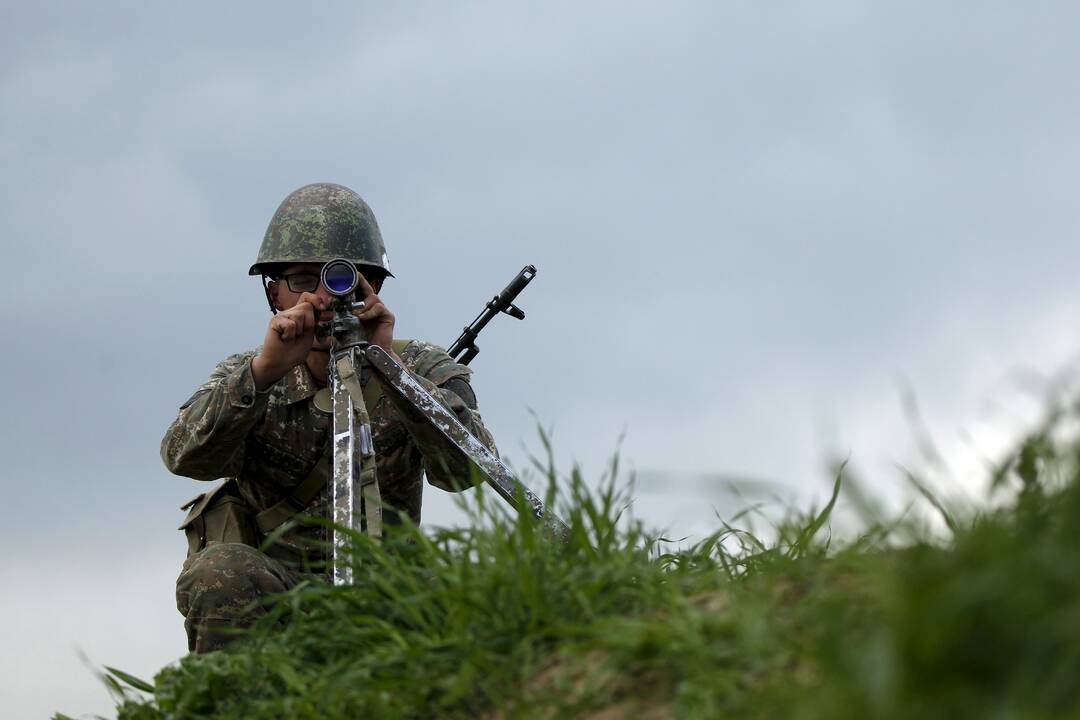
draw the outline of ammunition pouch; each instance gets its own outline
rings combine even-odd
[[[198,496],[182,506],[180,510],[187,510],[188,514],[179,528],[184,531],[188,541],[188,556],[195,554],[212,542],[229,543],[240,543],[259,548],[261,540],[255,521],[254,511],[240,495],[235,481],[229,480]]]

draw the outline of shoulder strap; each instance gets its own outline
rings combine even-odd
[[[326,484],[328,479],[328,465],[325,458],[320,458],[306,478],[287,496],[270,507],[258,513],[255,517],[257,525],[261,533],[268,533],[294,517],[305,509],[308,505],[319,493]]]
[[[377,381],[369,381],[363,390],[363,394],[365,405],[370,413],[377,404],[382,395],[382,386]],[[410,339],[402,339],[392,341],[392,348],[397,355],[401,356],[405,349],[414,340]]]

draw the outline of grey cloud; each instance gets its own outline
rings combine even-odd
[[[835,4],[606,3],[322,4],[313,10],[277,2],[161,8],[140,3],[44,3],[9,6],[0,27],[0,224],[9,301],[0,373],[7,381],[0,424],[5,486],[15,518],[0,534],[7,542],[37,531],[46,545],[67,547],[74,532],[105,548],[126,531],[179,546],[175,506],[200,487],[164,472],[156,445],[178,406],[224,354],[260,343],[267,318],[257,281],[244,275],[277,202],[306,181],[339,181],[364,193],[379,217],[397,277],[383,293],[399,318],[399,334],[448,343],[515,271],[531,261],[541,272],[522,298],[526,323],[500,320],[483,339],[475,380],[485,416],[512,462],[527,465],[523,442],[536,447],[529,408],[554,429],[560,454],[598,472],[624,429],[627,464],[649,471],[678,471],[666,492],[643,487],[637,509],[656,525],[704,527],[711,496],[688,518],[696,473],[732,472],[780,480],[807,493],[819,483],[823,454],[849,452],[874,471],[910,451],[895,379],[902,375],[921,394],[933,425],[953,430],[1015,364],[1048,369],[1073,357],[1078,218],[1074,210],[1080,150],[1072,71],[1080,62],[1072,4],[983,3],[977,13],[959,6]],[[452,502],[433,492],[428,518],[453,521]]]

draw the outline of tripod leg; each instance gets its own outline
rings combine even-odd
[[[369,417],[364,403],[358,370],[360,361],[353,348],[331,362],[331,378],[334,407],[333,426],[333,482],[331,490],[332,519],[335,524],[353,531],[365,530],[377,541],[382,535],[381,509],[382,505],[376,475],[376,464]],[[331,569],[333,585],[347,585],[352,583],[352,569],[348,556],[349,537],[347,533],[335,528],[331,545]]]
[[[474,470],[506,501],[517,510],[526,511],[541,519],[555,538],[565,538],[569,533],[569,527],[553,513],[545,508],[541,499],[519,480],[509,468],[477,438],[470,433],[455,415],[444,407],[392,357],[378,346],[370,345],[363,351],[375,372],[372,381],[381,382],[387,396],[412,432],[423,437],[427,443],[438,443],[456,463],[467,478]]]

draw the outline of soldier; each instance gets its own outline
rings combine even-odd
[[[182,526],[189,540],[188,556],[177,582],[177,606],[184,617],[190,651],[205,652],[218,649],[239,636],[234,630],[251,625],[257,612],[243,612],[254,600],[288,590],[305,577],[324,577],[326,533],[322,527],[300,524],[288,528],[264,553],[257,549],[264,537],[301,513],[327,518],[332,403],[326,386],[332,337],[316,337],[316,323],[329,318],[329,295],[320,284],[320,268],[329,260],[339,256],[352,260],[362,275],[359,291],[366,306],[357,313],[369,341],[394,356],[477,437],[494,451],[494,442],[482,423],[469,379],[470,369],[453,361],[444,350],[425,342],[393,339],[395,317],[378,295],[390,270],[381,234],[371,210],[358,194],[340,185],[316,184],[300,188],[284,200],[271,220],[251,275],[262,274],[265,293],[273,314],[262,347],[225,358],[183,406],[162,440],[161,455],[170,472],[200,480],[226,480],[183,507],[190,511]],[[384,504],[420,523],[423,472],[433,485],[453,492],[469,486],[468,473],[436,446],[425,445],[406,420],[397,415],[375,381],[364,388],[377,458],[377,475]],[[385,512],[385,523],[394,524],[397,514]]]

